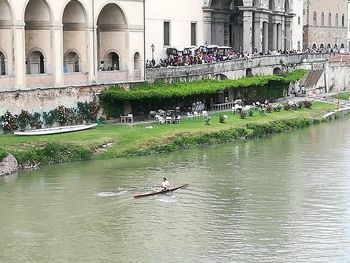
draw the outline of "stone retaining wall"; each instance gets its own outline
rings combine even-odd
[[[0,176],[3,176],[12,174],[18,172],[18,163],[16,159],[13,155],[10,155],[6,157],[0,162]]]

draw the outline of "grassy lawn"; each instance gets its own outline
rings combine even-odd
[[[96,153],[93,158],[102,159],[123,156],[126,152],[137,149],[143,149],[156,144],[162,143],[166,143],[170,140],[180,136],[201,134],[225,130],[235,127],[245,127],[248,123],[261,124],[266,124],[275,120],[280,120],[300,118],[304,118],[308,119],[315,118],[319,118],[328,112],[337,108],[337,106],[332,104],[320,102],[315,102],[311,109],[302,109],[295,111],[286,111],[267,113],[264,117],[256,111],[252,117],[248,116],[244,119],[240,119],[239,115],[230,112],[220,113],[228,116],[224,123],[219,123],[219,113],[210,113],[210,125],[206,125],[203,119],[196,119],[190,120],[186,118],[182,119],[180,124],[167,124],[147,123],[130,125],[120,124],[104,124],[90,130],[71,133],[53,135],[24,137],[12,135],[0,135],[0,149],[10,152],[21,150],[25,151],[34,147],[39,147],[44,145],[49,142],[71,145],[77,145],[94,150]],[[108,144],[108,147],[101,146]]]
[[[350,92],[341,92],[339,93],[338,93],[332,96],[333,98],[338,99],[338,98],[342,100],[346,100],[348,101],[350,96]]]

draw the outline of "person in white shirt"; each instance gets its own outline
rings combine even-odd
[[[167,180],[164,176],[163,181],[161,185],[162,189],[165,190],[169,188],[170,188],[170,184],[168,180]]]

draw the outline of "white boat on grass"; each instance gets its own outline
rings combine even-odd
[[[98,125],[96,124],[91,124],[87,125],[82,125],[66,126],[56,127],[39,129],[33,130],[19,131],[15,131],[14,133],[15,135],[26,136],[46,135],[56,134],[65,133],[69,132],[80,131],[92,128]]]

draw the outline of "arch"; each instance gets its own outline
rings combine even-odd
[[[29,53],[28,57],[27,66],[28,66],[27,71],[28,74],[44,74],[45,72],[45,59],[44,54],[38,49],[36,49]]]
[[[105,54],[105,55],[103,63],[103,67],[102,70],[107,71],[111,71],[120,70],[120,57],[117,51],[113,50],[110,51]]]
[[[139,52],[135,52],[134,55],[134,59],[133,57],[134,63],[134,70],[140,70],[141,68],[141,62],[140,64],[141,60],[141,57]]]
[[[87,22],[88,22],[86,10],[85,8],[80,1],[76,0],[70,0],[66,5],[63,11],[62,16],[62,22],[64,26],[82,25],[87,26]]]
[[[338,47],[338,45],[336,44],[334,44],[334,48],[337,49]]]
[[[324,48],[324,44],[320,44],[320,48],[323,49]]]
[[[64,56],[64,73],[79,72],[80,72],[80,57],[81,57],[78,52],[79,51],[74,50],[70,50],[66,52]]]
[[[33,25],[31,24],[37,25],[39,21],[40,22],[40,26],[49,25],[52,23],[52,10],[50,6],[46,0],[29,0],[25,6],[24,19],[26,27]]]
[[[216,74],[214,76],[215,81],[216,80],[225,80],[229,78],[225,75],[220,73]]]
[[[282,73],[282,72],[281,68],[277,67],[276,66],[273,70],[273,75],[281,75]]]
[[[253,76],[252,68],[247,68],[246,71],[246,76],[248,77]]]
[[[127,18],[124,11],[122,10],[120,6],[114,3],[109,3],[104,6],[100,11],[98,16],[97,17],[97,23],[96,23],[98,27],[108,26],[115,25],[128,25]]]
[[[312,49],[316,49],[317,47],[316,43],[314,43],[313,42]]]
[[[328,15],[328,26],[331,26],[332,24],[332,16],[330,12]]]
[[[331,48],[331,44],[327,44],[327,48],[330,49]]]
[[[3,24],[13,24],[13,13],[12,8],[10,4],[7,0],[0,0],[0,25]]]
[[[340,48],[343,49],[345,48],[345,45],[342,43]]]

